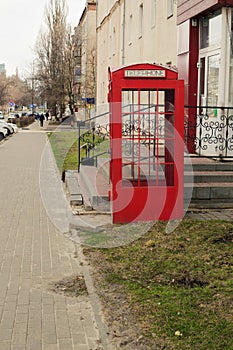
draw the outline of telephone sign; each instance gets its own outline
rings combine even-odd
[[[166,77],[166,71],[161,69],[162,70],[125,70],[124,75],[126,77],[137,77],[144,78],[152,77],[154,78],[159,77],[157,78],[162,78]]]

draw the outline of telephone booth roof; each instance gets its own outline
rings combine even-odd
[[[112,74],[117,75],[119,79],[126,78],[138,78],[136,79],[145,78],[155,78],[160,79],[177,80],[178,78],[178,74],[177,70],[168,66],[164,66],[159,64],[143,63],[139,64],[134,64],[126,66],[123,66],[116,68],[111,69],[109,66],[109,79],[111,82],[111,76]]]

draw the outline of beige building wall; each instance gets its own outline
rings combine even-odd
[[[176,65],[177,59],[177,39],[176,24],[177,14],[176,1],[172,0],[99,0],[97,4],[97,89],[97,113],[101,113],[108,108],[107,103],[108,81],[108,66],[112,69],[125,65],[137,63],[156,63]]]
[[[96,1],[87,1],[85,8],[79,22],[78,26],[76,28],[74,38],[76,46],[75,63],[75,68],[78,72],[79,76],[75,76],[75,88],[78,106],[79,106],[78,119],[87,119],[91,116],[91,111],[94,107],[94,105],[88,104],[85,103],[85,99],[95,98],[96,94]]]
[[[96,71],[95,73],[96,67],[96,8],[95,4],[91,4],[90,2],[87,2],[86,8],[84,12],[83,17],[80,23],[82,30],[81,29],[82,37],[81,41],[82,45],[82,49],[81,70],[81,98],[90,98],[95,97],[95,79]]]

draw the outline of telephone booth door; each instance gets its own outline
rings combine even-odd
[[[125,67],[109,73],[110,132],[111,159],[110,164],[110,180],[111,184],[110,197],[113,223],[127,223],[131,222],[178,219],[183,217],[183,168],[184,146],[183,142],[184,116],[184,88],[183,81],[179,80],[176,71],[159,65],[149,64],[140,64]]]

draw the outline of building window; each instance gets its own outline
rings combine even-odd
[[[156,0],[151,0],[151,27],[155,27],[156,25]]]
[[[116,36],[116,30],[114,26],[113,30],[112,45],[112,53],[114,57],[116,53],[116,41],[117,43]]]
[[[139,38],[141,38],[143,34],[143,4],[140,4],[139,9]]]
[[[129,18],[129,31],[128,33],[129,45],[132,45],[132,39],[133,25],[133,15],[131,14]]]
[[[174,12],[174,0],[167,0],[167,6],[168,4],[167,12],[167,16],[168,18],[172,16],[173,16]]]
[[[220,11],[218,11],[214,13],[201,19],[200,30],[200,47],[201,49],[221,43],[222,31],[222,16]]]

